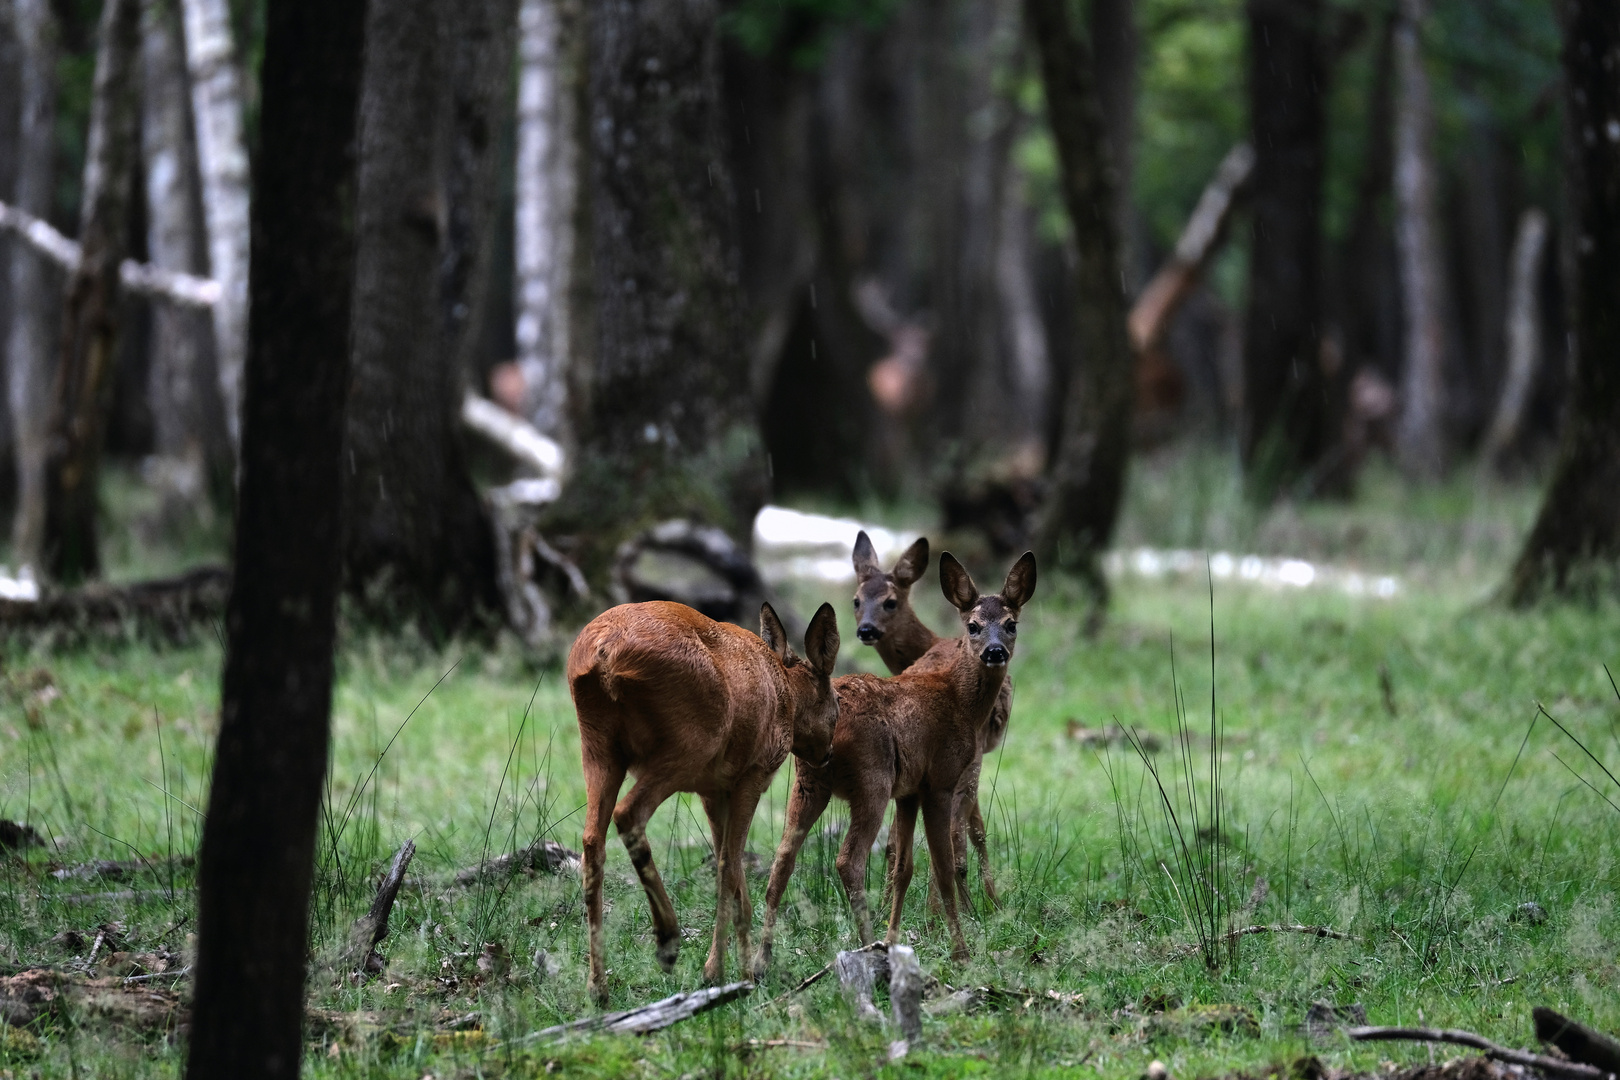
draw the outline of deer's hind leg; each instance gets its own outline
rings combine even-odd
[[[797,857],[808,834],[825,810],[831,796],[830,787],[817,776],[808,774],[795,758],[795,776],[787,807],[784,831],[771,867],[758,953],[753,962],[753,973],[756,981],[764,978],[771,960],[775,923],[780,902],[795,867]]]
[[[865,876],[872,845],[880,829],[883,814],[889,801],[886,790],[869,793],[856,791],[850,801],[850,823],[836,860],[837,869],[848,896],[861,945],[873,942],[870,915],[866,899]],[[897,855],[902,862],[907,855],[901,850]]]
[[[619,761],[591,754],[588,747],[585,754],[584,771],[587,790],[587,805],[582,847],[582,874],[586,905],[589,962],[588,991],[598,1006],[606,1007],[609,998],[606,979],[602,892],[607,828],[613,816],[614,801],[627,771]]]
[[[675,911],[653,860],[651,848],[645,833],[646,825],[656,808],[673,793],[673,785],[655,780],[651,771],[640,779],[613,811],[613,818],[632,863],[648,897],[657,945],[656,958],[664,971],[671,971],[678,956],[680,935]]]

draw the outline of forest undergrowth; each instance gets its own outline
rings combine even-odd
[[[1487,602],[1489,579],[1457,570],[1457,547],[1446,558],[1408,550],[1401,591],[1389,599],[1231,584],[1120,580],[1109,624],[1095,639],[1082,634],[1079,589],[1053,574],[1024,614],[1012,725],[1003,749],[985,761],[982,791],[1002,907],[991,910],[975,881],[969,963],[955,964],[919,873],[908,899],[904,933],[939,989],[911,1053],[890,1064],[891,1032],[857,1018],[833,979],[788,992],[855,941],[833,864],[844,815],[836,802],[805,850],[785,901],[770,980],[742,1000],[654,1035],[523,1042],[521,1036],[589,1013],[578,875],[542,873],[456,885],[455,871],[546,837],[578,850],[583,791],[573,713],[560,674],[504,647],[448,646],[352,632],[340,652],[332,763],[313,914],[309,1076],[1093,1075],[1134,1079],[1156,1058],[1177,1078],[1255,1072],[1313,1054],[1334,1069],[1429,1061],[1418,1044],[1351,1045],[1341,1033],[1304,1026],[1313,1003],[1362,1008],[1369,1022],[1467,1028],[1507,1045],[1532,1046],[1531,1006],[1546,1004],[1608,1031],[1620,1028],[1619,788],[1598,763],[1620,768],[1620,700],[1604,668],[1620,672],[1620,610],[1564,606],[1514,613]],[[7,652],[0,715],[0,818],[31,823],[45,844],[0,857],[0,975],[42,964],[110,979],[157,965],[178,971],[191,948],[193,865],[217,711],[219,647],[210,634],[192,646]],[[656,968],[646,904],[622,847],[610,839],[606,887],[613,1008],[627,1008],[699,986],[714,904],[707,824],[694,797],[678,796],[657,812],[648,835],[688,936],[673,974]],[[0,1028],[0,1076],[178,1076],[184,1045],[170,1033],[88,1008],[54,1010],[27,1027]],[[408,838],[418,849],[374,978],[356,984],[333,965],[394,851]],[[755,819],[748,846],[766,866],[780,833],[790,771],[785,766]],[[1377,500],[1305,519],[1326,533],[1400,514]],[[1482,520],[1523,512],[1511,498],[1462,511],[1433,495],[1426,516]],[[1329,927],[1337,938],[1282,931],[1222,939],[1247,925]],[[954,1012],[942,1004],[952,989],[1000,990]],[[844,664],[876,669],[846,624]],[[1126,529],[1152,539],[1147,499]],[[1502,560],[1485,541],[1472,566],[1492,571]],[[881,892],[883,857],[869,861],[869,889]],[[757,921],[765,881],[750,874]],[[137,865],[99,873],[92,859]],[[1208,542],[1190,532],[1161,544]]]

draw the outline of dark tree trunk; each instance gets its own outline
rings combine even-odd
[[[578,536],[584,569],[596,577],[620,540],[655,520],[680,516],[715,524],[746,540],[766,489],[765,461],[749,386],[748,359],[740,319],[743,301],[737,275],[735,204],[720,91],[719,5],[711,0],[601,0],[586,6],[588,167],[580,242],[588,266],[577,278],[589,286],[575,290],[586,309],[576,316],[571,396],[580,446],[571,481],[550,515],[552,533]]]
[[[1126,275],[1128,291],[1134,294],[1146,276],[1132,201],[1139,32],[1136,25],[1135,0],[1092,0],[1089,13],[1089,27],[1092,48],[1096,59],[1098,96],[1116,175],[1116,225],[1120,239],[1121,263]]]
[[[1249,0],[1249,97],[1256,160],[1250,194],[1253,224],[1245,339],[1245,415],[1242,446],[1252,496],[1265,503],[1306,476],[1322,461],[1335,436],[1327,424],[1325,385],[1320,360],[1319,276],[1320,212],[1324,154],[1323,69],[1320,0]]]
[[[1079,368],[1061,377],[1067,388],[1060,441],[1049,469],[1051,484],[1036,536],[1043,559],[1076,568],[1086,575],[1100,600],[1106,592],[1096,558],[1110,540],[1122,500],[1129,453],[1133,399],[1133,353],[1129,343],[1114,216],[1116,184],[1094,86],[1091,52],[1068,26],[1063,0],[1024,0],[1028,28],[1039,51],[1050,126],[1058,151],[1063,196],[1074,234],[1079,261],[1072,276],[1075,343]]]
[[[453,631],[501,610],[494,569],[494,544],[488,518],[467,474],[457,420],[464,383],[454,361],[459,334],[448,333],[441,300],[441,251],[449,251],[443,278],[457,293],[450,306],[465,305],[476,274],[475,217],[487,218],[487,195],[473,189],[477,173],[489,169],[470,144],[459,147],[468,157],[452,170],[451,47],[452,7],[437,0],[398,0],[369,8],[360,117],[360,153],[352,366],[345,452],[345,587],[375,619],[416,618],[431,634]],[[459,173],[455,200],[447,197],[449,173]],[[460,226],[459,244],[447,243],[450,226]],[[456,22],[468,18],[466,7],[457,6]]]
[[[19,103],[24,100],[23,85],[24,52],[17,31],[17,21],[12,0],[0,0],[0,102]],[[11,103],[0,109],[0,198],[9,203],[15,200],[18,176],[22,127],[22,110]],[[13,418],[9,409],[0,410],[0,492],[10,495],[9,485],[13,475]],[[0,371],[5,367],[4,343],[9,337],[14,307],[12,289],[0,278]],[[13,237],[0,238],[0,274],[8,274],[13,252],[21,243]],[[0,502],[9,503],[9,498],[0,498]]]
[[[30,245],[13,242],[8,265],[12,313],[6,341],[7,395],[13,425],[17,475],[17,503],[12,532],[13,559],[21,566],[40,568],[44,535],[45,503],[45,472],[53,349],[52,327],[56,296],[54,268]],[[57,26],[48,0],[12,0],[20,55],[20,117],[14,203],[19,209],[42,218],[49,214],[54,178],[53,162],[56,95]]]
[[[214,362],[212,320],[209,312],[168,303],[152,304],[148,400],[153,422],[153,450],[161,467],[158,481],[168,517],[205,512],[209,496],[232,486],[233,460]],[[142,111],[141,140],[146,179],[148,257],[153,266],[206,277],[206,246],[178,8],[161,0],[143,0],[141,95]]]
[[[131,182],[137,157],[137,62],[140,39],[140,0],[108,0],[101,17],[80,221],[81,263],[67,283],[61,342],[55,379],[46,471],[44,561],[50,576],[68,586],[100,572],[97,532],[98,481],[116,364],[120,265],[126,253]]]
[[[354,142],[366,3],[362,0],[328,0],[320,5],[269,0],[262,70],[262,108],[252,210],[251,305],[233,586],[227,611],[221,723],[198,872],[198,946],[187,1076],[192,1080],[294,1079],[299,1075],[316,823],[326,769],[342,522],[340,457],[348,379],[353,271]]]
[[[1575,361],[1562,447],[1543,506],[1509,581],[1506,594],[1514,604],[1525,604],[1545,593],[1571,593],[1598,589],[1620,594],[1620,421],[1620,141],[1605,135],[1620,115],[1620,14],[1607,0],[1566,0],[1563,12],[1563,50],[1568,198],[1576,236],[1571,307]]]

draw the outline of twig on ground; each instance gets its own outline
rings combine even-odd
[[[341,965],[345,969],[356,968],[356,974],[363,976],[383,971],[384,963],[376,948],[388,934],[388,922],[391,911],[404,880],[405,873],[416,852],[414,841],[407,839],[394,857],[389,870],[382,882],[367,914],[356,920],[350,931],[350,941]]]
[[[814,1051],[825,1050],[829,1047],[827,1043],[792,1039],[750,1039],[736,1045],[736,1049],[740,1051],[763,1049],[787,1048]]]
[[[1322,925],[1280,924],[1258,924],[1231,930],[1216,940],[1221,944],[1228,943],[1246,935],[1262,934],[1295,933],[1336,940],[1354,940],[1353,935],[1335,930],[1330,927]],[[1203,946],[1197,943],[1187,943],[1177,947],[1177,955],[1194,955],[1202,950]]]
[[[1354,1041],[1412,1041],[1455,1044],[1480,1050],[1487,1058],[1534,1068],[1549,1076],[1562,1077],[1568,1080],[1610,1080],[1614,1074],[1592,1066],[1500,1046],[1472,1032],[1451,1029],[1364,1026],[1349,1028],[1346,1033]]]
[[[1611,1073],[1620,1072],[1620,1041],[1605,1033],[1578,1023],[1549,1008],[1535,1007],[1532,1012],[1537,1038],[1543,1043],[1553,1046],[1574,1061],[1593,1066]]]
[[[833,971],[837,962],[836,958],[832,961],[808,977],[792,988],[766,1003],[766,1008],[806,989],[820,980]],[[887,945],[883,942],[873,942],[854,950],[848,950],[848,954],[852,955],[874,951],[887,952]]]
[[[541,840],[525,848],[458,871],[453,878],[456,885],[467,887],[483,880],[510,876],[519,872],[536,872],[565,873],[578,871],[581,855],[551,840]]]
[[[504,1045],[511,1046],[561,1038],[570,1034],[601,1031],[617,1034],[649,1034],[749,994],[755,989],[752,982],[744,981],[676,995],[633,1009],[591,1017],[548,1028],[509,1040]]]
[[[123,979],[125,985],[152,981],[172,979],[178,980],[187,977],[192,967],[188,965],[177,970],[128,976]]]
[[[170,899],[170,894],[163,890],[121,890],[79,894],[68,894],[45,897],[51,901],[69,904],[88,904],[100,902],[126,901],[141,902],[160,899]]]

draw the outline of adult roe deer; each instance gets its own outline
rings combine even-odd
[[[909,599],[910,587],[925,574],[929,560],[929,543],[925,537],[913,542],[887,574],[882,570],[869,537],[863,529],[858,535],[851,555],[858,582],[854,599],[858,640],[874,647],[892,675],[902,673],[943,639],[918,619]],[[980,754],[963,778],[952,817],[953,852],[958,902],[963,908],[972,908],[967,882],[966,840],[970,839],[978,855],[982,888],[993,906],[1000,903],[990,868],[986,830],[977,794],[982,757],[996,749],[1003,740],[1010,717],[1014,684],[1009,674],[1004,681],[982,735]],[[931,903],[938,903],[936,873],[931,884]],[[893,867],[895,854],[892,833],[887,862]]]
[[[761,978],[769,965],[777,910],[804,840],[834,795],[850,803],[850,824],[837,857],[837,868],[851,903],[862,945],[872,940],[864,883],[867,860],[888,802],[895,799],[893,897],[886,940],[896,942],[904,900],[913,871],[913,834],[918,810],[922,812],[931,860],[941,881],[955,881],[951,815],[961,778],[979,759],[982,733],[999,696],[1015,646],[1018,616],[1036,588],[1036,564],[1032,552],[1022,556],[1008,574],[1001,593],[981,596],[965,569],[947,552],[940,562],[941,586],[964,622],[964,636],[939,642],[904,672],[886,680],[862,673],[833,680],[841,712],[830,756],[823,764],[798,758],[784,833],[772,866],[755,975]],[[965,959],[969,952],[958,920],[955,890],[946,886],[939,891],[952,938],[952,959]]]
[[[582,629],[570,652],[566,670],[579,724],[587,800],[582,859],[589,939],[589,991],[599,1006],[608,1003],[602,919],[602,882],[608,821],[614,821],[649,900],[660,966],[670,971],[678,954],[680,930],[644,832],[655,809],[677,791],[699,794],[713,831],[717,885],[716,925],[703,976],[717,982],[723,974],[729,899],[736,899],[739,955],[746,965],[751,911],[741,865],[742,847],[758,801],[789,752],[819,764],[828,758],[838,718],[838,701],[830,681],[840,642],[832,606],[824,603],[808,626],[803,661],[790,650],[782,624],[769,604],[762,606],[760,637],[670,601],[615,606]],[[614,805],[626,773],[636,778],[632,790]]]

